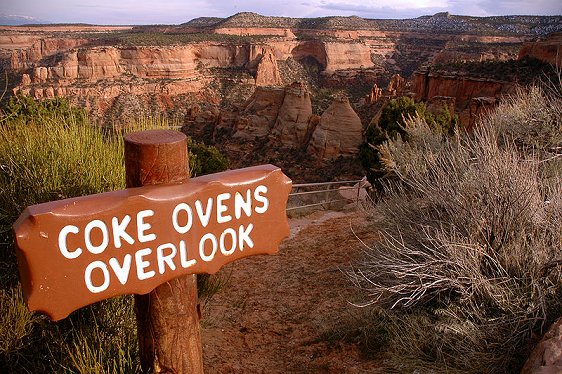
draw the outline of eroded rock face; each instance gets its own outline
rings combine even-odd
[[[286,92],[283,88],[265,87],[256,87],[255,91],[245,104],[240,114],[234,123],[234,137],[252,140],[259,138],[267,137],[270,133],[274,125],[276,120]]]
[[[324,45],[326,53],[326,63],[325,72],[330,73],[338,70],[364,68],[370,68],[374,66],[374,64],[371,59],[371,50],[366,44],[359,43],[326,42]]]
[[[415,96],[416,100],[422,100],[426,101],[436,96],[442,96],[455,97],[457,105],[467,104],[473,97],[498,97],[503,94],[512,92],[515,87],[515,83],[482,78],[473,78],[466,76],[442,75],[416,72],[413,77]]]
[[[362,141],[362,127],[360,119],[351,106],[347,98],[336,99],[321,116],[313,115],[310,93],[303,82],[296,82],[284,88],[270,87],[256,87],[255,91],[238,114],[223,110],[217,122],[217,130],[230,130],[234,138],[250,140],[266,139],[279,146],[304,149],[308,148],[310,152],[324,159],[334,158],[343,155],[352,155],[357,153],[359,145]]]
[[[562,373],[562,319],[560,319],[554,323],[533,351],[522,369],[521,374],[555,374]]]
[[[309,141],[315,126],[314,122],[311,121],[312,109],[310,94],[304,84],[300,82],[296,82],[285,88],[285,94],[271,136],[272,138],[280,141],[283,145],[291,147],[301,147],[306,145]]]
[[[449,111],[450,114],[453,114],[455,111],[455,103],[456,101],[454,97],[440,96],[435,96],[427,102],[427,110],[431,113],[436,116],[441,114],[445,110]]]
[[[404,88],[406,83],[406,79],[401,76],[399,75],[401,74],[394,74],[391,78],[389,83],[385,91],[385,95],[393,97],[396,97]]]
[[[372,104],[376,102],[381,98],[383,94],[383,90],[375,83],[372,88],[370,94],[366,97],[365,102],[368,105]]]
[[[532,57],[559,67],[562,66],[562,33],[555,33],[541,41],[530,43],[525,43],[520,50],[518,58],[521,59],[525,57]]]
[[[34,68],[33,83],[59,83],[66,80],[70,84],[72,80],[79,79],[93,82],[103,79],[113,79],[119,76],[145,78],[165,78],[169,79],[188,78],[193,78],[197,75],[196,66],[196,49],[191,46],[164,48],[154,47],[131,47],[127,48],[109,47],[102,47],[72,50],[63,54],[58,63],[53,66],[40,66]]]
[[[78,47],[87,43],[88,39],[76,38],[42,38],[31,43],[29,47],[18,49],[14,49],[11,53],[10,62],[11,70],[20,71],[31,67],[45,57],[70,50]]]
[[[362,141],[362,125],[360,119],[351,106],[348,99],[344,97],[334,100],[325,112],[321,116],[319,124],[314,131],[312,137],[309,147],[309,151],[321,158],[326,159],[330,159],[342,155],[352,155],[358,153],[358,148]]]
[[[413,87],[416,100],[430,101],[435,97],[449,97],[454,98],[455,104],[455,112],[459,114],[460,123],[465,128],[470,129],[482,111],[483,106],[487,110],[495,105],[497,99],[514,91],[516,84],[511,82],[480,78],[472,78],[467,76],[441,75],[424,72],[415,72],[413,78]],[[487,98],[486,100],[472,101],[476,98]],[[488,105],[492,100],[493,104]]]
[[[459,118],[460,122],[464,125],[465,130],[470,131],[474,128],[475,124],[488,114],[488,113],[498,105],[499,100],[494,97],[476,97],[471,99],[469,106],[460,113]]]
[[[365,85],[398,72],[407,77],[422,64],[430,62],[442,50],[448,53],[440,58],[445,62],[462,50],[475,51],[492,59],[514,55],[513,45],[529,40],[528,36],[492,36],[472,35],[471,29],[440,32],[424,27],[416,31],[406,24],[402,30],[398,21],[384,22],[356,19],[321,19],[309,22],[279,18],[270,23],[267,17],[251,18],[247,20],[204,25],[201,31],[193,24],[185,30],[181,27],[167,26],[152,32],[172,33],[185,31],[259,37],[255,39],[224,38],[179,45],[160,45],[125,47],[108,40],[88,39],[78,32],[124,30],[132,27],[91,27],[57,26],[11,29],[0,36],[0,56],[22,80],[16,91],[30,94],[37,98],[66,95],[73,103],[101,111],[111,107],[112,100],[121,95],[140,93],[155,96],[156,102],[166,101],[168,96],[186,93],[196,93],[203,88],[218,97],[225,93],[218,91],[229,85],[282,86],[278,63],[290,60],[299,61],[319,72],[318,81],[320,86],[338,88]],[[395,75],[386,91],[373,90],[372,95],[364,100],[368,103],[380,102],[381,96],[398,95],[404,82]],[[224,70],[214,68],[230,68],[239,75],[233,78]],[[494,96],[489,91],[482,91],[470,96]],[[449,91],[434,94],[458,97]]]
[[[279,86],[283,84],[282,79],[279,70],[276,58],[271,48],[264,48],[262,54],[260,61],[257,67],[256,76],[256,86]]]

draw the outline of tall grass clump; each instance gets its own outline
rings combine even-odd
[[[390,365],[401,372],[416,369],[436,372],[513,373],[520,369],[536,340],[550,323],[562,314],[562,174],[560,150],[562,143],[562,102],[559,94],[534,87],[508,98],[470,134],[458,134],[446,139],[434,131],[419,117],[410,118],[406,124],[408,143],[398,139],[388,141],[379,148],[385,166],[398,176],[398,181],[386,185],[386,197],[375,209],[383,218],[377,221],[383,238],[366,249],[364,257],[349,274],[366,296],[363,305],[376,308],[385,328],[384,338],[392,358]]]
[[[130,373],[140,371],[133,298],[129,296],[117,297],[80,309],[65,319],[55,323],[36,313],[30,313],[23,300],[19,283],[14,247],[14,240],[11,230],[12,224],[27,206],[45,202],[125,188],[124,147],[122,135],[126,132],[157,128],[171,128],[174,124],[163,118],[147,118],[133,121],[119,130],[102,128],[91,122],[84,111],[73,107],[61,99],[36,102],[31,98],[15,96],[0,115],[0,372],[50,373],[57,372],[102,373]],[[208,149],[203,145],[189,140],[194,146],[191,168],[211,172],[221,170],[209,170],[198,164],[202,160],[218,158],[214,152],[198,154]],[[222,157],[215,167],[226,167]]]

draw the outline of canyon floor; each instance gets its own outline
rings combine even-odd
[[[362,245],[360,239],[366,243],[376,239],[376,233],[367,222],[364,211],[353,211],[344,212],[317,212],[306,217],[290,219],[291,237],[283,242],[277,255],[251,257],[231,264],[222,270],[229,278],[228,284],[203,308],[202,333],[205,371],[209,373],[372,373],[383,372],[381,359],[365,358],[358,343],[328,338],[335,331],[345,330],[345,321],[352,320],[358,308],[349,303],[358,299],[358,290],[354,288],[342,271],[361,255]]]

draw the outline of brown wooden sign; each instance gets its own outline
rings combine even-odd
[[[290,233],[285,210],[292,182],[274,165],[264,165],[193,178],[184,183],[141,187],[29,206],[14,224],[18,249],[17,254],[22,288],[30,309],[44,313],[54,320],[62,319],[76,309],[113,296],[131,293],[146,294],[159,285],[181,275],[200,273],[215,273],[224,265],[240,258],[258,254],[269,254],[277,252],[279,243]]]

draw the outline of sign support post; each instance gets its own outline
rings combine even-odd
[[[203,374],[203,367],[195,273],[214,274],[224,265],[248,256],[277,253],[281,242],[290,232],[286,214],[286,205],[292,181],[275,165],[260,165],[212,174],[190,179],[185,134],[169,130],[152,130],[125,135],[125,161],[127,189],[48,202],[27,207],[13,225],[17,246],[16,252],[23,295],[31,311],[37,311],[56,321],[85,306],[118,295],[137,294],[135,307],[142,371],[159,373]]]
[[[203,374],[202,352],[197,301],[197,288],[196,275],[186,275],[174,279],[157,287],[150,293],[143,295],[135,295],[135,307],[141,364],[143,372],[170,373]],[[132,133],[125,135],[125,160],[127,188],[170,183],[180,183],[189,179],[189,172],[186,136],[180,132],[169,130],[152,130]]]

